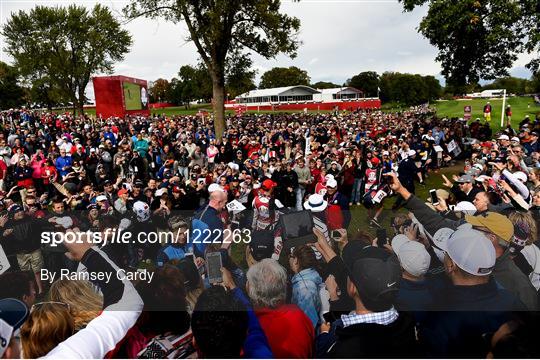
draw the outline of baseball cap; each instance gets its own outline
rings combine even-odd
[[[386,310],[392,306],[398,291],[401,277],[401,268],[397,257],[383,249],[372,246],[367,246],[358,241],[351,241],[344,247],[342,256],[349,273],[349,277],[357,289],[362,301],[367,308],[372,311],[379,311]]]
[[[267,179],[262,182],[261,187],[264,190],[268,191],[277,186],[277,183],[269,179]]]
[[[453,211],[458,212],[462,212],[467,214],[474,215],[475,214],[477,210],[473,203],[466,201],[462,201],[457,203],[453,210]]]
[[[513,142],[518,142],[519,144],[520,140],[519,137],[515,137],[515,136],[511,138],[510,141]]]
[[[141,188],[145,185],[144,184],[141,180],[137,180],[134,182],[134,186],[140,188]]]
[[[478,216],[465,215],[465,220],[473,226],[487,228],[492,233],[500,237],[506,241],[510,242],[514,233],[514,227],[511,221],[506,217],[498,213],[492,212],[488,212]]]
[[[498,139],[499,140],[509,140],[509,139],[508,135],[503,134],[499,136]]]
[[[0,358],[4,355],[5,351],[9,345],[11,337],[16,333],[27,318],[29,314],[29,311],[26,305],[20,300],[12,298],[8,298],[0,300]]]
[[[454,261],[459,268],[472,275],[481,276],[490,275],[495,265],[496,257],[495,248],[491,242],[482,232],[473,229],[468,226],[462,226],[452,233],[447,239],[439,238],[436,245],[446,252],[450,258]]]
[[[249,245],[250,252],[252,256],[255,261],[260,261],[266,258],[270,258],[274,251],[274,241],[273,236],[268,236],[259,232],[252,234],[252,240]]]
[[[469,174],[465,174],[458,178],[457,182],[460,183],[472,183],[473,181],[473,179],[471,175]]]
[[[197,174],[191,174],[190,178],[192,179],[190,180],[197,180],[198,176],[197,178]]]
[[[124,194],[128,194],[128,190],[124,188],[123,188],[121,189],[117,192],[118,197],[119,196],[124,195]]]
[[[157,189],[155,193],[155,196],[158,197],[162,196],[162,195],[167,193],[167,189],[165,188],[159,188],[161,189]]]
[[[24,210],[19,204],[13,204],[8,208],[8,212],[12,214],[14,214],[21,211],[25,211]]]
[[[431,259],[431,258],[424,245],[416,241],[413,241],[403,234],[399,234],[392,239],[391,244],[393,250],[397,256],[403,269],[413,276],[423,276],[428,271]]]
[[[174,186],[172,190],[173,193],[181,193],[181,188],[178,186]]]
[[[337,181],[333,178],[331,178],[327,180],[326,184],[327,188],[336,188],[337,186]]]
[[[96,197],[96,201],[98,202],[102,201],[106,201],[107,199],[108,198],[104,195],[99,195]]]

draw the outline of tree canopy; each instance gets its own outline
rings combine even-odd
[[[509,1],[505,0],[461,0],[451,1],[429,0],[401,0],[406,11],[412,11],[415,7],[429,4],[428,14],[420,22],[419,30],[439,51],[436,60],[440,62],[443,68],[442,73],[447,81],[447,86],[453,89],[454,93],[464,93],[466,85],[477,82],[481,79],[493,79],[499,77],[508,76],[508,71],[520,53],[526,52],[539,54],[540,32],[538,25],[540,21],[540,3],[536,0]],[[527,65],[533,72],[538,70],[539,62],[538,57]]]
[[[324,89],[335,88],[340,87],[340,85],[330,82],[320,81],[311,85],[311,87],[315,88],[316,89]]]
[[[429,101],[438,99],[441,94],[441,87],[439,81],[432,76],[423,76],[416,74],[405,74],[394,72],[385,72],[380,76],[381,100],[387,102],[396,102],[408,105],[418,105]]]
[[[365,97],[376,97],[378,93],[379,81],[379,77],[377,73],[373,71],[365,71],[367,72],[362,72],[354,76],[346,81],[345,85],[353,87],[363,91]]]
[[[305,85],[309,86],[310,82],[310,78],[306,70],[299,69],[298,67],[292,66],[287,68],[283,67],[275,67],[267,71],[262,75],[261,80],[259,86],[260,89],[289,86],[300,85]]]
[[[207,1],[191,0],[136,0],[124,8],[124,14],[131,19],[139,17],[162,18],[177,23],[184,21],[190,33],[185,38],[194,43],[200,56],[212,79],[213,92],[214,122],[216,137],[221,138],[225,129],[224,108],[226,64],[227,56],[232,53],[242,53],[246,51],[251,51],[259,54],[266,58],[273,58],[279,53],[285,53],[296,57],[296,51],[300,43],[297,38],[300,22],[297,18],[280,13],[281,0],[211,0]]]
[[[5,63],[0,61],[0,109],[7,109],[16,107],[24,103],[24,90],[19,86],[18,79],[18,74],[15,68]]]
[[[36,73],[43,74],[67,97],[73,102],[74,108],[82,112],[85,99],[85,89],[92,76],[98,73],[112,73],[114,62],[122,60],[132,44],[131,36],[113,16],[108,8],[97,4],[90,11],[83,6],[71,5],[67,7],[55,7],[37,6],[27,12],[23,11],[13,14],[4,26],[2,32],[6,40],[6,50],[15,59],[15,66],[23,77],[36,78]]]

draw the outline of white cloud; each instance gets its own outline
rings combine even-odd
[[[281,54],[274,59],[266,59],[257,55],[253,56],[254,68],[258,70],[257,83],[264,72],[275,66],[297,66],[308,71],[312,81],[329,81],[340,83],[360,72],[372,70],[377,72],[394,71],[436,75],[441,71],[440,64],[433,61],[438,51],[415,30],[428,9],[424,7],[408,13],[403,13],[401,3],[394,1],[325,1],[309,0],[294,2],[283,0],[282,11],[301,20],[301,28],[299,37],[303,44],[298,50],[298,55],[294,60]],[[174,77],[182,65],[188,64],[195,65],[198,61],[198,55],[194,44],[186,41],[187,31],[185,25],[150,19],[137,19],[124,26],[132,33],[134,42],[130,52],[123,61],[115,65],[115,74],[151,80]],[[0,0],[0,22],[6,21],[12,11],[29,10],[36,4],[66,5],[75,1],[44,1],[36,2]],[[126,1],[99,1],[119,14]],[[521,69],[530,59],[531,55],[523,55],[515,62],[516,70],[521,74],[525,72]],[[93,5],[97,1],[79,0],[77,4]],[[10,62],[8,55],[0,50],[0,59]]]

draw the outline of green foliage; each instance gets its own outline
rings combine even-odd
[[[457,0],[453,1],[433,0],[401,0],[406,11],[411,11],[417,6],[429,4],[428,14],[421,21],[419,31],[440,51],[435,59],[441,63],[448,87],[456,94],[463,94],[466,85],[477,82],[481,79],[491,79],[508,76],[508,70],[521,52],[538,53],[540,38],[538,25],[540,6],[537,0],[510,1],[506,0]],[[527,65],[534,71],[538,68],[538,58]]]
[[[279,53],[289,54],[294,57],[300,42],[297,38],[300,22],[297,18],[279,13],[281,0],[209,0],[205,1],[195,0],[137,0],[127,5],[123,10],[125,15],[131,19],[143,16],[153,18],[163,18],[174,23],[185,22],[189,32],[187,40],[193,41],[202,60],[211,75],[213,90],[213,105],[215,113],[215,120],[214,124],[216,134],[220,139],[225,128],[224,109],[226,62],[228,55],[245,51],[252,51],[261,55],[266,58],[273,58]]]
[[[438,99],[441,95],[441,87],[438,80],[431,76],[425,76],[409,74],[405,74],[394,72],[384,72],[380,78],[380,86],[381,90],[380,97],[383,102],[397,102],[406,105],[417,105]]]
[[[158,102],[163,102],[168,100],[169,94],[171,90],[171,85],[168,80],[160,78],[153,82],[149,88],[149,98],[151,103]]]
[[[0,61],[0,109],[7,109],[16,107],[24,103],[24,93],[23,89],[19,86],[18,81],[18,74],[15,68],[5,63]]]
[[[298,67],[292,66],[287,68],[281,67],[275,67],[268,71],[263,74],[259,86],[260,89],[280,87],[299,85],[304,85],[309,86],[310,82],[310,78],[308,75],[307,71],[299,69]]]
[[[376,97],[378,93],[379,81],[379,76],[376,72],[372,71],[365,71],[367,72],[362,72],[354,76],[346,81],[344,85],[353,87],[363,91],[365,97]]]
[[[250,57],[245,54],[237,54],[228,57],[226,68],[225,85],[228,99],[232,99],[241,94],[247,92],[256,88],[254,81],[257,71],[251,68],[253,63]]]
[[[85,100],[84,91],[93,74],[112,72],[114,62],[122,60],[132,43],[131,37],[127,31],[123,30],[108,8],[98,4],[90,11],[83,6],[55,7],[37,6],[28,12],[20,11],[12,15],[2,29],[2,33],[6,40],[6,51],[15,59],[15,65],[23,76],[30,79],[47,79],[81,111]]]
[[[320,81],[311,85],[311,87],[315,88],[316,89],[324,89],[335,88],[340,87],[340,85],[330,82]]]
[[[486,85],[482,87],[483,90],[490,89],[506,89],[508,94],[518,94],[518,95],[527,93],[531,92],[530,81],[526,79],[519,78],[513,77],[506,77],[497,79],[491,83]]]

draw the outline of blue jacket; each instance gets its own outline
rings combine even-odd
[[[312,268],[308,268],[301,271],[293,276],[292,281],[292,303],[296,304],[309,318],[313,324],[314,328],[316,329],[320,322],[320,318],[319,314],[321,309],[321,301],[319,293],[319,288],[322,283],[322,279],[316,270]]]
[[[175,246],[171,244],[165,247],[161,247],[158,253],[156,262],[157,266],[162,266],[169,261],[174,260],[179,260],[185,257],[187,251],[184,246]]]
[[[58,172],[61,176],[63,176],[67,175],[69,171],[61,169],[64,167],[71,167],[72,165],[72,160],[71,156],[68,156],[62,157],[61,156],[56,159],[55,165]]]
[[[248,333],[243,346],[243,357],[247,358],[264,359],[273,358],[273,354],[268,343],[266,336],[257,318],[249,301],[241,290],[237,287],[233,291],[234,296],[245,305],[248,316]]]

